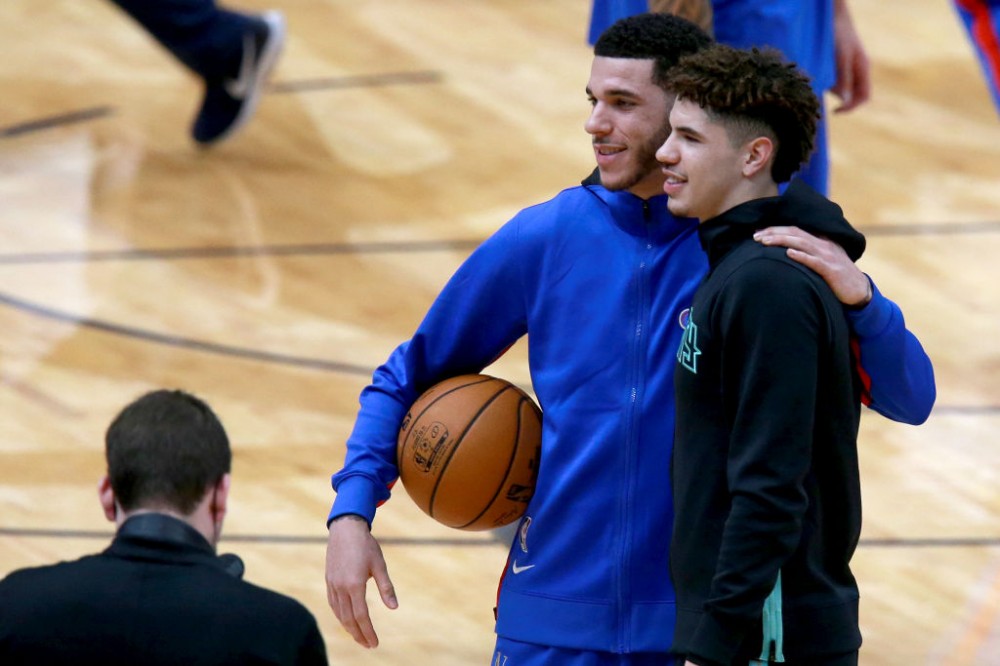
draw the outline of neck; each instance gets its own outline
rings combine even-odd
[[[733,190],[715,213],[700,220],[701,222],[718,216],[740,205],[754,200],[778,196],[779,192],[778,185],[768,178],[767,180],[758,182],[750,180],[743,181],[741,185]]]
[[[628,192],[645,201],[647,201],[652,198],[664,194],[662,186],[662,185],[656,188],[648,187],[641,188],[639,187],[630,188]]]

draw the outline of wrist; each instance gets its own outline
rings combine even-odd
[[[350,513],[346,513],[337,516],[330,520],[330,525],[337,522],[348,521],[363,523],[370,528],[367,519],[358,514]]]
[[[873,289],[871,281],[867,276],[865,276],[866,292],[864,298],[858,302],[850,304],[846,304],[847,309],[856,311],[865,308],[871,301],[873,297]]]

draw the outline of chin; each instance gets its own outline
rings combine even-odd
[[[673,199],[668,199],[667,207],[670,213],[677,217],[692,217],[689,211],[686,207],[678,203],[676,205]]]
[[[611,191],[620,191],[627,188],[623,186],[623,179],[607,177],[603,174],[601,175],[600,181],[602,186]]]
[[[642,179],[631,173],[621,174],[623,173],[611,174],[603,172],[599,172],[602,186],[611,191],[620,191],[629,189],[638,183]]]

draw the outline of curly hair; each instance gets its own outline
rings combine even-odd
[[[711,44],[712,40],[705,31],[690,21],[671,14],[661,13],[645,13],[627,17],[619,20],[605,30],[594,45],[594,55],[604,57],[654,60],[653,83],[666,89],[669,71],[685,55],[694,53]]]
[[[762,134],[776,142],[776,151],[771,173],[776,183],[788,181],[813,151],[817,122],[820,116],[820,102],[810,85],[810,80],[795,64],[785,61],[779,52],[773,49],[743,50],[717,44],[683,58],[668,74],[667,89],[682,99],[692,101],[705,109],[709,116],[725,125],[734,146]]]

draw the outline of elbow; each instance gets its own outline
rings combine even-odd
[[[919,405],[913,416],[915,417],[910,422],[911,425],[921,425],[927,421],[932,411],[936,398],[936,390],[932,383],[931,388],[923,404]]]
[[[926,382],[924,391],[914,392],[908,409],[898,420],[903,423],[916,426],[921,425],[926,422],[930,415],[936,400],[936,386],[932,373]]]

